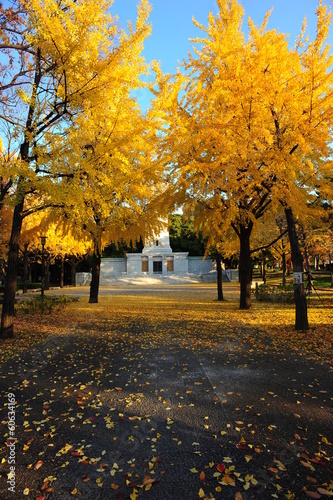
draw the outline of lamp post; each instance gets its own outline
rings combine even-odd
[[[41,291],[41,295],[43,301],[44,295],[44,248],[46,241],[46,236],[41,236],[40,239],[41,239],[42,251],[42,276]]]

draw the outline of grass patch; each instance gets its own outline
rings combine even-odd
[[[64,295],[64,294],[58,297],[50,296],[46,296],[42,297],[39,295],[31,299],[19,301],[17,302],[15,307],[16,313],[20,312],[24,314],[50,314],[53,310],[58,310],[69,304],[78,300],[78,299]]]
[[[293,286],[289,285],[284,286],[282,285],[276,285],[264,284],[256,287],[255,296],[257,300],[261,302],[284,303],[294,303],[294,295]]]
[[[313,282],[313,286],[316,288],[329,288],[331,287],[331,283],[330,276],[326,275],[318,275],[320,276],[313,275],[314,279]]]

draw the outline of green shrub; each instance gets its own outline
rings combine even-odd
[[[27,283],[27,289],[29,290],[36,289],[40,289],[41,287],[41,283],[39,282],[31,282]],[[24,283],[20,282],[18,283],[17,284],[17,291],[19,290],[23,290],[23,284]],[[0,287],[0,293],[3,293],[5,288],[2,284]]]
[[[39,282],[30,282],[28,283],[27,284],[27,288],[28,290],[41,288],[41,283]],[[21,282],[20,281],[17,285],[17,290],[23,290],[23,283]]]
[[[289,303],[294,302],[294,293],[292,285],[285,286],[281,285],[270,285],[264,284],[256,287],[255,296],[257,300],[264,302]]]
[[[78,300],[79,299],[63,295],[58,297],[44,296],[39,295],[31,299],[25,300],[21,300],[17,301],[16,306],[16,312],[21,312],[25,314],[32,314],[34,315],[39,314],[50,313],[54,310],[58,310],[70,303]]]

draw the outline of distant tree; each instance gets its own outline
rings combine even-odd
[[[172,217],[169,229],[170,245],[174,252],[189,252],[189,256],[204,256],[206,249],[206,242],[203,237],[201,231],[196,231],[194,227],[194,221],[193,217],[189,218],[185,218],[180,214],[174,214]]]
[[[31,253],[39,256],[41,249],[41,245],[40,236],[46,236],[45,252],[46,260],[45,272],[46,284],[45,289],[48,290],[49,276],[49,266],[59,260],[60,268],[60,274],[57,278],[58,283],[62,289],[64,285],[64,265],[66,261],[73,265],[73,259],[78,259],[91,251],[91,245],[85,236],[76,229],[74,233],[60,210],[56,211],[50,210],[34,212],[23,220],[20,244],[20,249],[23,255],[23,290],[25,293],[27,289],[28,271],[28,260]]]
[[[124,241],[120,241],[112,242],[104,247],[102,254],[103,257],[125,258],[127,253],[141,253],[144,246],[143,241],[141,235],[139,241],[134,242],[131,240],[128,244]]]

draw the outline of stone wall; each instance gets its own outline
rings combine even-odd
[[[101,258],[101,266],[100,275],[105,279],[122,276],[127,274],[127,258]]]
[[[90,285],[92,276],[91,273],[84,272],[80,272],[75,274],[75,282],[76,286],[83,286]]]
[[[223,277],[225,274],[227,281],[239,281],[239,270],[237,269],[225,269]]]
[[[127,258],[103,258],[101,262],[101,284],[105,280],[121,277],[138,277],[148,275],[156,275],[153,271],[153,262],[156,260],[162,260],[162,271],[160,274],[164,276],[182,276],[189,275],[195,278],[212,281],[216,281],[216,263],[208,257],[188,257],[187,253],[180,253],[155,255],[145,254],[127,254]],[[238,270],[223,270],[223,281],[238,281]],[[86,276],[78,276],[78,274],[82,275],[87,273],[77,273],[77,285],[82,284],[87,279]],[[148,260],[148,272],[143,273],[142,259]],[[168,264],[170,257],[173,261],[173,270]]]
[[[188,269],[187,252],[182,253],[182,252],[165,254],[161,252],[160,254],[156,253],[155,254],[147,252],[141,254],[127,253],[127,276],[139,276],[159,274],[166,276],[174,274],[177,275],[183,275],[188,273]],[[154,262],[160,262],[160,272],[155,274],[154,270]],[[146,262],[146,272],[142,272],[143,266],[142,262]]]
[[[188,271],[190,274],[201,275],[208,274],[212,272],[216,272],[216,263],[213,261],[208,257],[206,257],[203,261],[203,257],[198,256],[198,257],[189,256],[188,259]]]

